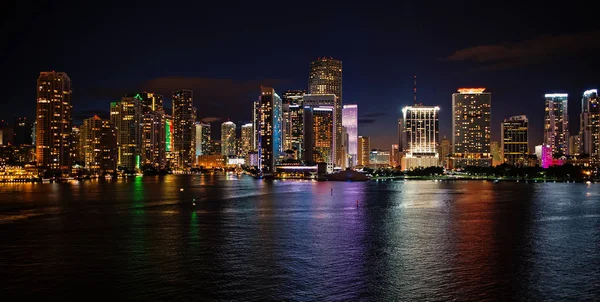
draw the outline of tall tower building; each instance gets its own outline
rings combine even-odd
[[[341,61],[323,57],[311,62],[310,66],[309,79],[308,85],[309,89],[308,93],[313,95],[322,94],[332,94],[336,96],[334,105],[334,110],[336,130],[335,134],[336,144],[333,148],[337,151],[335,153],[334,163],[339,166],[341,163],[336,161],[341,158],[340,154],[341,150],[342,114],[342,104],[343,100],[342,87],[342,63]]]
[[[141,101],[141,106],[143,114],[163,109],[163,96],[160,94],[149,92],[143,92],[139,93],[135,93],[127,94],[126,97],[138,97]]]
[[[72,94],[71,81],[66,73],[53,71],[49,72],[41,72],[37,82],[36,133],[36,155],[38,167],[43,169],[68,171],[71,166],[70,151],[72,120],[72,107],[71,100]]]
[[[193,91],[184,89],[173,92],[173,134],[174,150],[178,169],[186,169],[191,167],[196,162],[195,157],[195,130],[196,110],[193,106]]]
[[[163,168],[167,166],[166,151],[166,129],[165,114],[162,107],[156,107],[159,109],[147,111],[142,114],[142,118],[141,125],[142,129],[141,148],[141,163],[144,164],[153,166],[155,168]],[[145,108],[144,107],[142,98],[141,109]]]
[[[253,123],[247,123],[241,126],[241,135],[240,139],[241,143],[240,150],[240,155],[244,157],[244,158],[248,158],[248,153],[253,151],[252,147],[253,131]]]
[[[501,126],[502,139],[501,142],[501,148],[503,155],[503,161],[511,165],[520,166],[527,165],[529,149],[528,148],[528,118],[524,115],[517,116],[514,116],[504,120]]]
[[[600,162],[600,108],[598,100],[598,95],[596,89],[584,91],[582,100],[582,104],[580,132],[580,142],[581,146],[579,154],[587,154],[592,162],[596,163]]]
[[[569,137],[568,122],[568,94],[554,93],[554,94],[545,94],[545,113],[544,136],[544,143],[551,146],[553,156],[564,155],[569,155],[568,146]]]
[[[142,128],[141,124],[142,116],[141,98],[137,97],[123,97],[121,101],[111,103],[110,114],[110,122],[116,131],[117,149],[118,158],[117,159],[117,166],[125,168],[130,171],[133,171],[140,168],[141,160],[141,136]]]
[[[357,163],[358,147],[357,143],[358,137],[358,109],[356,104],[349,104],[343,105],[342,114],[342,126],[346,127],[348,136],[348,147],[349,167],[354,167]]]
[[[259,100],[253,102],[252,111],[253,134],[253,139],[252,143],[253,151],[257,151],[260,147],[259,143],[260,139],[260,130],[261,112],[261,108],[260,97]]]
[[[28,120],[24,117],[19,118],[15,118],[14,127],[14,145],[18,146],[25,145],[32,145],[32,137],[33,121]]]
[[[304,110],[304,160],[308,162],[317,163],[327,163],[327,171],[332,173],[334,165],[334,133],[335,129],[334,124],[335,117],[334,110],[331,106],[320,106],[314,107],[305,105]]]
[[[452,159],[454,167],[460,167],[473,165],[487,167],[491,166],[490,144],[491,136],[491,94],[488,92],[484,92],[485,88],[460,88],[457,93],[452,94],[453,114],[452,127],[453,135],[452,142],[454,155]]]
[[[359,136],[358,139],[358,154],[357,165],[362,166],[368,166],[370,163],[370,141],[369,137],[363,136]]]
[[[117,144],[115,131],[108,120],[104,120],[97,116],[84,120],[80,130],[80,144],[82,152],[82,161],[85,167],[92,172],[112,172],[116,170],[117,160]]]
[[[299,119],[302,113],[300,113],[303,103],[303,97],[307,92],[303,90],[288,90],[282,94],[282,118],[283,124],[282,128],[283,150],[294,150],[298,156],[300,151],[302,138],[302,132],[300,128],[303,126],[297,122],[303,122]]]
[[[236,156],[236,124],[230,121],[228,121],[221,124],[221,155],[228,156]]]
[[[402,109],[404,125],[404,140],[406,143],[405,150],[405,155],[402,159],[401,164],[403,170],[410,170],[421,167],[439,166],[438,142],[439,138],[439,112],[440,108],[437,106],[429,106],[415,105],[413,106],[407,106]]]
[[[440,157],[440,165],[445,168],[448,168],[448,164],[449,158],[452,152],[452,148],[451,141],[444,136],[441,141],[440,146],[439,159]]]
[[[282,103],[281,99],[276,93],[274,89],[269,87],[261,87],[260,104],[259,142],[259,169],[267,174],[274,173],[278,158],[282,151]]]
[[[336,95],[332,94],[308,94],[303,97],[303,104],[304,108],[309,107],[315,108],[320,107],[327,107],[333,109],[335,130],[333,134],[333,155],[332,162],[334,166],[341,166],[341,161],[338,161],[338,158],[341,154],[341,121],[339,121],[339,132],[337,127],[338,123],[337,116],[335,109],[339,101]],[[304,149],[305,150],[309,149],[306,146]],[[304,114],[306,114],[306,110],[304,110]],[[304,117],[304,121],[306,121],[306,117]],[[306,125],[303,129],[307,129]],[[337,150],[338,152],[334,152]],[[341,119],[341,113],[340,116]]]
[[[205,123],[201,122],[201,146],[202,150],[201,151],[201,155],[211,155],[215,153],[212,149],[211,138],[211,124],[209,123]]]

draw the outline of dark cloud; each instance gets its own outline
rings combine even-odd
[[[595,53],[600,49],[600,31],[592,31],[572,34],[556,35],[543,35],[517,43],[507,44],[480,45],[459,50],[444,59],[446,61],[466,61],[475,62],[483,65],[480,69],[489,70],[493,70],[510,69],[543,62],[560,57],[571,56],[580,56]]]
[[[376,112],[372,113],[368,113],[362,115],[365,117],[367,117],[371,118],[375,117],[379,117],[387,115],[387,112]]]
[[[375,123],[378,119],[372,118],[359,118],[358,120],[358,124],[361,125],[365,126],[368,125]]]
[[[205,118],[201,118],[201,121],[206,123],[210,123],[217,122],[222,120],[222,118],[218,117],[203,117]]]

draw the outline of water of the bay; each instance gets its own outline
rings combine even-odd
[[[600,298],[600,184],[461,181],[380,181],[358,182],[272,181],[256,180],[247,176],[221,173],[192,176],[139,177],[127,180],[78,182],[54,184],[0,184],[0,273],[3,277],[2,298],[26,297],[94,299],[103,298],[147,300],[371,300],[594,300]]]

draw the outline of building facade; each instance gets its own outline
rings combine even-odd
[[[68,171],[71,167],[70,146],[71,142],[72,114],[72,105],[71,101],[72,93],[71,81],[66,73],[52,71],[50,72],[41,72],[37,82],[36,130],[36,152],[37,164],[39,168],[49,170],[57,170]]]
[[[281,99],[276,93],[274,89],[269,87],[261,87],[260,106],[259,141],[259,170],[266,174],[271,174],[275,172],[275,167],[282,150],[282,103]]]
[[[307,92],[303,90],[290,90],[282,93],[282,119],[283,123],[282,130],[282,136],[283,150],[293,150],[298,156],[301,149],[302,140],[302,133],[303,127],[301,117],[301,109],[303,106],[303,97]]]
[[[357,164],[358,146],[358,108],[356,104],[349,104],[343,105],[342,114],[342,126],[346,127],[348,136],[348,166],[351,167],[355,166]]]
[[[550,145],[551,147],[553,156],[556,157],[569,154],[568,145],[569,140],[568,117],[568,94],[556,93],[545,95],[545,112],[544,135],[544,145]]]
[[[142,130],[141,123],[142,119],[141,98],[137,97],[123,97],[121,101],[111,103],[110,114],[110,123],[114,128],[116,132],[117,150],[117,168],[120,170],[125,169],[132,171],[139,169],[141,162],[141,134]]]
[[[528,118],[524,115],[509,117],[503,121],[501,125],[501,131],[502,135],[501,144],[501,148],[503,156],[503,162],[511,165],[520,166],[526,166],[527,164],[529,151],[528,146]]]
[[[404,125],[403,128],[403,133],[405,145],[404,156],[401,161],[401,167],[405,170],[410,170],[421,167],[439,166],[438,142],[439,138],[439,112],[440,108],[437,106],[429,106],[416,105],[412,106],[407,106],[402,109]]]
[[[490,152],[491,130],[491,93],[485,92],[485,88],[460,88],[457,93],[452,94],[452,106],[453,114],[452,127],[453,135],[452,140],[453,154],[451,160],[452,167],[476,166],[489,167],[492,163]]]
[[[451,141],[444,136],[441,141],[439,149],[440,149],[439,153],[440,165],[441,166],[448,169],[449,165],[450,156],[452,153],[452,148]]]
[[[141,136],[142,134],[141,143],[141,165],[149,165],[155,168],[165,168],[167,164],[166,153],[166,128],[165,114],[161,106],[157,108],[159,109],[147,111],[142,114],[142,118],[141,125],[142,129]]]
[[[173,144],[177,169],[184,170],[189,168],[196,162],[195,157],[195,130],[196,110],[193,104],[193,91],[184,89],[173,92]]]
[[[358,150],[357,165],[360,166],[368,166],[370,162],[370,138],[365,136],[359,136],[357,142]]]
[[[600,106],[598,102],[598,95],[596,89],[584,91],[582,99],[582,111],[580,117],[580,151],[581,154],[586,154],[590,159],[592,163],[600,163]]]
[[[228,121],[221,124],[221,155],[230,156],[236,156],[236,124],[230,121]]]
[[[239,155],[240,156],[244,157],[246,159],[246,163],[248,163],[248,154],[253,151],[252,143],[253,135],[253,123],[247,123],[241,126],[241,135],[240,139],[241,143],[240,150],[241,151]]]
[[[81,160],[86,169],[92,172],[105,172],[109,173],[115,171],[117,166],[117,148],[116,133],[109,120],[104,120],[97,116],[83,120],[80,132]]]
[[[305,148],[303,152],[305,161],[309,163],[326,163],[328,172],[332,173],[334,165],[334,142],[335,122],[334,124],[335,114],[332,106],[318,106],[314,107],[305,105],[304,110],[304,146]]]

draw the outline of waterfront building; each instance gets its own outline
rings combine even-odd
[[[80,143],[80,128],[79,126],[75,126],[73,125],[71,129],[71,133],[70,140],[71,138],[70,147],[70,152],[71,164],[75,166],[81,164],[82,158],[82,149]]]
[[[501,164],[504,162],[502,153],[501,144],[497,141],[491,141],[490,146],[490,151],[492,159],[492,166],[496,166]]]
[[[160,94],[149,92],[143,91],[145,92],[127,94],[126,97],[130,97],[135,98],[136,96],[139,100],[140,98],[142,114],[144,114],[155,111],[164,110],[163,105],[163,96]]]
[[[577,135],[570,135],[569,140],[569,149],[570,155],[579,156],[581,152],[581,135],[579,134]]]
[[[333,172],[335,151],[334,147],[335,117],[334,108],[331,106],[312,106],[304,105],[304,152],[304,160],[308,163],[326,163],[328,173]]]
[[[150,165],[155,168],[164,168],[167,166],[166,147],[167,141],[166,139],[167,133],[164,110],[160,107],[157,108],[159,109],[147,111],[142,114],[141,126],[142,128],[140,144],[141,144],[140,154],[141,158],[141,163],[145,165]]]
[[[303,124],[302,115],[303,97],[307,92],[303,90],[288,90],[282,94],[282,119],[283,123],[282,130],[282,136],[283,150],[293,150],[298,154],[300,153],[302,141],[303,140],[302,136]]]
[[[221,155],[230,156],[236,156],[236,124],[230,121],[227,121],[221,124]]]
[[[358,141],[358,109],[356,104],[349,104],[343,105],[342,112],[342,126],[346,127],[348,135],[348,149],[349,167],[353,167],[357,164],[358,146],[357,139]]]
[[[304,108],[309,107],[315,108],[319,107],[326,108],[328,107],[333,109],[334,128],[333,137],[333,143],[332,147],[334,151],[333,154],[332,162],[334,166],[341,166],[341,160],[342,159],[338,160],[341,152],[341,121],[336,120],[338,117],[335,111],[335,109],[339,102],[339,100],[337,96],[333,94],[308,94],[303,97]],[[304,117],[305,122],[307,117]],[[304,113],[306,115],[306,109]],[[340,113],[340,119],[341,117],[341,111]],[[306,129],[306,125],[304,128]],[[307,149],[305,146],[305,150]]]
[[[452,153],[452,148],[451,141],[444,136],[441,141],[440,144],[440,149],[439,153],[440,165],[445,168],[449,168],[449,160],[450,156]]]
[[[590,158],[591,162],[596,164],[600,163],[600,108],[598,100],[597,89],[592,89],[584,92],[582,99],[582,111],[580,117],[580,144],[581,148],[579,148],[580,153],[586,155]]]
[[[97,116],[95,116],[84,120],[80,130],[80,143],[82,156],[81,160],[86,169],[92,172],[114,172],[117,167],[117,142],[115,130],[111,125],[109,120],[104,120]]]
[[[142,129],[141,124],[142,118],[141,101],[141,97],[124,97],[118,102],[112,102],[110,110],[110,123],[114,128],[116,132],[117,150],[117,166],[119,170],[124,169],[132,171],[140,168],[141,160],[141,136]]]
[[[253,135],[253,123],[247,123],[241,126],[241,145],[240,149],[241,151],[239,155],[247,159],[248,157],[249,152],[253,151],[252,143]]]
[[[365,136],[359,136],[357,142],[358,152],[357,161],[357,165],[360,166],[367,166],[369,165],[370,147],[370,138]]]
[[[260,97],[259,100],[253,102],[252,116],[253,132],[253,139],[252,143],[253,151],[257,151],[257,153],[260,146],[259,144],[260,140],[260,130],[261,114],[261,110]]]
[[[528,144],[528,118],[524,115],[509,117],[503,121],[501,125],[502,140],[501,141],[502,145],[501,147],[503,158],[503,162],[512,165],[519,166],[523,166],[527,165],[527,158],[529,153]]]
[[[70,171],[71,166],[71,159],[70,154],[72,123],[72,105],[71,101],[72,93],[71,81],[66,73],[52,71],[50,72],[41,72],[37,82],[36,133],[36,155],[38,167],[42,169]]]
[[[568,144],[569,140],[568,111],[568,94],[556,93],[545,95],[545,111],[544,134],[544,144],[551,145],[553,157],[557,158],[563,155],[569,155]]]
[[[176,168],[181,170],[190,168],[195,161],[195,130],[196,110],[193,106],[193,94],[192,90],[183,89],[173,92],[173,142],[176,164]]]
[[[259,170],[267,174],[274,173],[278,158],[282,151],[282,103],[281,99],[274,89],[269,87],[261,87],[260,104],[259,143]]]
[[[207,169],[220,169],[225,167],[226,165],[226,157],[222,155],[218,154],[214,154],[212,155],[202,155],[198,156],[197,161],[197,166],[200,167]]]
[[[440,108],[437,106],[431,106],[415,105],[413,106],[407,106],[402,109],[404,125],[403,128],[404,134],[402,139],[405,143],[404,156],[401,161],[401,166],[403,170],[410,170],[421,167],[439,166],[438,142],[439,138],[439,112]]]
[[[398,144],[392,144],[391,149],[390,158],[390,162],[392,167],[396,167],[400,165],[400,161],[398,150]]]
[[[489,167],[492,163],[490,151],[491,131],[491,93],[485,92],[485,88],[459,88],[457,93],[453,93],[452,98],[452,111],[453,113],[452,126],[453,135],[452,140],[453,154],[451,159],[453,167],[476,166]]]
[[[33,125],[33,121],[29,120],[25,117],[15,118],[13,131],[14,133],[14,140],[13,144],[16,146],[26,145],[30,146],[33,145],[32,137]]]

